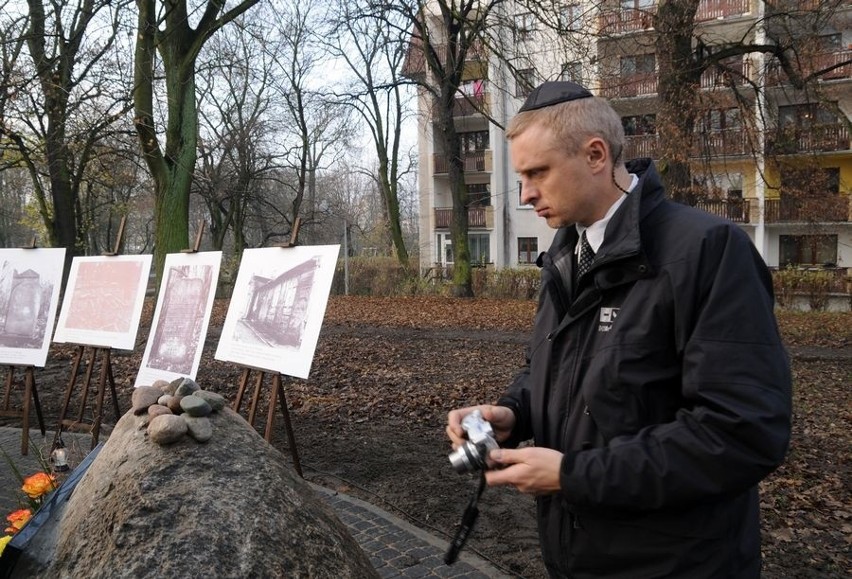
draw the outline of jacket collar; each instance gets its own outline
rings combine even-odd
[[[613,216],[608,224],[604,241],[596,255],[592,268],[594,283],[569,290],[572,318],[594,304],[600,296],[600,291],[642,278],[652,276],[653,272],[642,251],[640,222],[665,199],[665,190],[651,159],[638,159],[627,163],[628,172],[638,175],[640,181]],[[548,253],[540,255],[538,262],[540,267],[551,266],[564,254],[573,250],[579,238],[574,224],[558,229]],[[574,289],[580,289],[579,294],[575,293]]]

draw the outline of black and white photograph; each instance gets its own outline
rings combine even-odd
[[[289,248],[266,248],[246,250],[243,255],[233,293],[216,353],[216,359],[235,362],[261,369],[303,378],[308,377],[329,293],[339,246],[308,246]]]
[[[171,254],[166,255],[163,279],[146,348],[136,380],[135,386],[148,385],[159,379],[170,381],[183,375],[194,379],[197,373],[215,295],[221,260],[221,251],[212,252]]]
[[[64,262],[65,249],[46,248],[42,249],[0,249],[0,363],[11,365],[29,365],[41,367],[45,365],[57,308]]]

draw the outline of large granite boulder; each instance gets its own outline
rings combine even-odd
[[[369,560],[330,508],[316,497],[313,490],[288,466],[286,457],[267,443],[238,415],[227,408],[211,416],[214,435],[203,444],[187,436],[167,447],[153,443],[146,433],[144,417],[129,412],[118,422],[109,439],[72,493],[57,528],[55,553],[39,572],[39,576],[63,578],[172,577],[262,578],[293,577],[378,577]]]

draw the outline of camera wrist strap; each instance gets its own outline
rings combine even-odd
[[[444,563],[449,566],[456,561],[460,552],[467,540],[473,528],[479,513],[478,506],[478,501],[484,490],[486,485],[485,472],[480,470],[480,477],[477,490],[472,496],[466,509],[463,514],[460,525],[454,537],[444,558]]]

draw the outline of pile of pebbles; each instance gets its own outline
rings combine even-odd
[[[166,445],[179,441],[187,435],[199,442],[205,442],[211,438],[213,433],[210,415],[225,407],[226,399],[220,394],[203,390],[195,381],[186,376],[169,382],[158,380],[150,386],[140,386],[135,388],[131,398],[133,414],[143,418],[141,426],[147,428],[147,434],[154,443]]]

